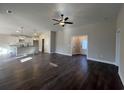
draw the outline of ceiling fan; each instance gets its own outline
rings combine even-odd
[[[61,13],[61,18],[59,19],[51,19],[53,20],[57,22],[57,23],[52,24],[55,25],[61,25],[63,28],[65,25],[66,24],[73,24],[73,22],[70,22],[66,21],[70,18],[66,17],[64,19],[64,15],[62,14]]]

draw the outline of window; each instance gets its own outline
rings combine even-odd
[[[10,50],[5,48],[0,47],[0,56],[5,55],[11,52],[10,51]]]
[[[82,49],[87,49],[88,45],[88,42],[85,38],[84,41],[83,39],[81,43],[82,45]]]

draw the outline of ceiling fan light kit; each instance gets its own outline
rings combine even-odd
[[[58,22],[53,24],[54,25],[59,25],[63,27],[67,24],[73,24],[73,22],[70,22],[66,21],[70,18],[66,17],[64,19],[64,15],[62,13],[61,15],[61,19],[53,19],[51,20]]]

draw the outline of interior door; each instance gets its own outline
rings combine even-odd
[[[42,39],[42,51],[44,54],[44,39]]]

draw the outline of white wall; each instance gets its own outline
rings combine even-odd
[[[123,7],[122,7],[118,16],[117,23],[117,30],[121,31],[120,32],[120,62],[119,65],[120,63],[119,68],[119,72],[121,79],[123,83],[124,86],[124,5],[123,3]]]
[[[99,60],[110,61],[111,63],[115,62],[115,50],[116,34],[116,23],[115,21],[107,20],[108,21],[104,21],[92,24],[84,25],[77,27],[74,26],[69,28],[69,26],[65,27],[63,31],[58,31],[56,34],[56,52],[62,53],[67,55],[71,55],[72,53],[71,46],[72,48],[71,43],[71,38],[74,36],[83,35],[87,34],[88,36],[88,58],[96,59]]]
[[[57,32],[56,33],[56,53],[65,54],[66,55],[70,55],[68,56],[72,55],[71,42],[71,35],[70,31],[59,31]]]
[[[56,41],[56,32],[52,31],[51,32],[51,36],[50,43],[51,47],[50,45],[51,51],[50,49],[51,53],[55,53],[56,45],[55,47],[56,43],[55,45]]]

